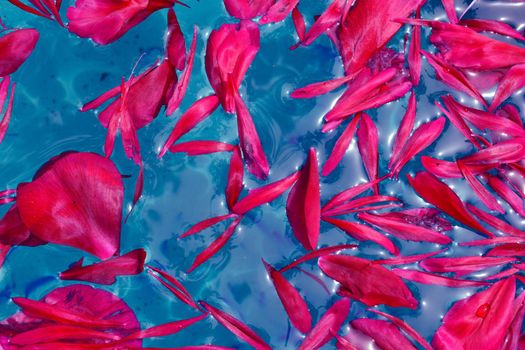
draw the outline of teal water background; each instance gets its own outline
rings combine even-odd
[[[142,246],[148,251],[148,263],[165,269],[182,281],[196,299],[203,299],[228,311],[251,326],[276,349],[296,349],[303,336],[291,327],[261,262],[262,257],[273,265],[281,266],[304,253],[293,237],[285,215],[286,196],[251,212],[243,221],[233,238],[218,254],[191,274],[184,274],[194,257],[224,229],[222,225],[182,241],[176,237],[201,219],[226,213],[224,192],[230,155],[219,154],[191,157],[169,153],[160,161],[156,155],[180,114],[199,98],[212,93],[203,66],[206,39],[212,29],[236,20],[228,16],[220,0],[188,0],[191,8],[175,7],[188,45],[194,24],[199,27],[196,60],[188,91],[180,109],[169,119],[162,113],[139,133],[145,164],[145,193],[122,230],[122,253]],[[144,53],[138,70],[150,65],[163,55],[166,11],[157,12],[113,44],[101,46],[77,37],[50,21],[23,12],[3,0],[0,6],[0,16],[7,26],[38,28],[40,39],[34,52],[13,77],[17,84],[13,117],[6,138],[0,146],[0,188],[16,188],[18,183],[30,180],[37,169],[51,157],[67,150],[102,152],[106,133],[93,112],[80,113],[79,106],[119,83],[122,76],[128,76],[137,59]],[[293,89],[313,82],[342,76],[343,67],[336,50],[325,36],[306,49],[287,50],[297,40],[290,17],[282,23],[261,27],[261,48],[245,78],[241,90],[255,123],[271,166],[269,181],[279,180],[301,166],[310,147],[316,147],[321,162],[325,161],[341,129],[327,135],[320,132],[322,116],[330,109],[341,90],[313,99],[296,101],[288,96]],[[35,248],[17,247],[10,252],[0,273],[0,320],[18,311],[9,298],[19,295],[37,299],[57,287],[72,283],[58,280],[58,273],[85,254],[77,250],[61,246],[49,245]],[[124,299],[136,313],[143,327],[194,316],[195,312],[177,300],[147,274],[119,278],[115,285],[104,288]],[[402,318],[430,340],[451,303],[474,292],[480,288],[449,288],[408,283],[421,303],[417,311],[379,307]],[[147,346],[164,347],[211,343],[243,349],[250,348],[209,318],[173,336],[145,341]],[[378,127],[380,139],[380,175],[385,173],[395,132],[406,107],[408,96],[370,113]],[[341,165],[327,178],[322,179],[322,198],[326,200],[339,191],[365,180],[366,176],[354,140]],[[308,277],[296,272],[287,275],[310,304],[314,320],[318,320],[335,299],[336,285],[321,274],[315,263],[304,265],[307,270],[319,275],[332,289],[330,295]],[[501,19],[523,31],[525,25],[525,4],[480,0],[467,12],[466,17]],[[218,109],[211,117],[186,136],[183,140],[206,139],[235,143],[237,135],[234,117]],[[438,116],[434,101],[450,89],[435,80],[432,68],[424,62],[421,85],[416,89],[418,97],[418,123]],[[445,134],[423,154],[450,160],[473,151],[457,130],[447,124]],[[395,194],[411,208],[424,205],[405,181],[405,174],[420,169],[419,160],[414,160],[403,170],[399,181],[390,181],[382,186],[382,192]],[[117,145],[113,160],[121,172],[133,176],[125,180],[127,209],[131,203],[134,183],[138,170]],[[455,241],[447,254],[457,256],[482,253],[483,249],[458,247],[455,243],[480,237],[457,225],[450,234]],[[322,225],[321,246],[353,242],[351,238],[331,226]],[[302,1],[300,6],[309,26],[329,1]],[[404,255],[439,250],[435,244],[411,243],[394,239]],[[351,252],[367,258],[389,256],[375,244],[361,243],[359,252]],[[463,180],[449,181],[465,201],[481,205]],[[423,11],[423,18],[444,19],[445,15],[439,1],[430,1]],[[354,302],[349,319],[371,315],[362,304]],[[523,219],[510,210],[506,218],[521,230],[525,228]],[[400,50],[403,46],[404,27],[389,45]],[[265,184],[248,174],[244,183],[250,188]],[[514,102],[524,111],[523,92],[514,95]],[[475,105],[469,97],[453,92],[457,96]],[[456,1],[459,8],[465,8],[469,2]],[[74,1],[64,1],[64,9]]]

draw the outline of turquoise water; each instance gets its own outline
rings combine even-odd
[[[296,349],[303,336],[289,327],[286,315],[261,263],[261,258],[280,267],[303,253],[293,237],[285,215],[285,196],[252,212],[245,218],[231,241],[216,256],[189,275],[184,274],[194,257],[222,231],[223,225],[183,240],[176,239],[178,235],[200,220],[227,212],[224,195],[229,156],[218,154],[194,157],[168,153],[161,161],[155,156],[180,114],[199,98],[211,94],[203,63],[206,39],[211,30],[231,21],[220,0],[190,1],[191,8],[176,7],[177,14],[188,44],[194,24],[199,27],[195,68],[182,107],[169,119],[162,112],[154,122],[139,131],[145,166],[144,194],[122,230],[122,252],[142,247],[147,250],[149,263],[163,268],[181,280],[196,299],[203,299],[228,311],[251,326],[276,349]],[[149,66],[162,55],[166,13],[156,13],[111,45],[99,46],[70,34],[52,22],[25,13],[3,1],[0,7],[0,16],[7,26],[38,28],[41,36],[35,51],[14,76],[17,85],[12,122],[4,142],[0,146],[0,188],[16,188],[18,183],[30,180],[35,171],[51,157],[67,150],[102,152],[106,133],[93,112],[80,113],[80,106],[120,82],[121,76],[128,76],[137,59],[145,52],[138,69]],[[291,19],[261,28],[261,48],[244,80],[241,90],[252,115],[271,166],[269,181],[279,180],[301,166],[310,147],[316,147],[321,162],[325,161],[340,131],[323,135],[320,131],[322,117],[340,94],[341,90],[310,100],[293,100],[288,95],[296,87],[342,75],[342,64],[335,49],[325,36],[307,48],[288,51],[296,39]],[[58,279],[58,273],[85,254],[77,250],[61,246],[49,245],[36,248],[17,247],[12,250],[0,272],[0,320],[18,311],[9,298],[19,295],[37,299],[59,286],[71,284]],[[145,273],[138,276],[119,278],[115,285],[104,288],[124,299],[136,313],[143,327],[194,316],[195,312],[177,300]],[[403,318],[429,341],[452,303],[478,290],[474,288],[451,289],[407,282],[422,305],[415,311],[379,308]],[[164,347],[211,343],[243,349],[248,347],[213,320],[209,319],[173,336],[144,341],[147,346]],[[395,132],[406,107],[407,97],[370,113],[378,127],[380,139],[380,175],[385,173]],[[341,166],[322,182],[322,199],[367,179],[354,141]],[[520,4],[478,0],[465,17],[503,19],[520,29],[524,29],[525,7]],[[234,118],[220,109],[183,139],[211,139],[235,143],[237,132]],[[434,80],[433,69],[424,63],[421,84],[418,88],[418,122],[428,121],[439,114],[433,102],[449,88]],[[314,320],[318,320],[336,298],[304,275],[292,272],[291,278],[311,307]],[[447,124],[445,134],[423,154],[450,160],[473,150],[456,129]],[[419,161],[412,161],[401,174],[399,181],[384,182],[382,192],[395,194],[410,207],[425,205],[405,182],[405,173],[420,169]],[[124,156],[121,147],[116,147],[113,159],[121,172],[133,176],[125,180],[127,207],[131,204],[134,182],[139,169]],[[480,237],[457,225],[450,234],[455,241],[447,254],[457,256],[481,253],[483,249],[458,247],[456,243]],[[353,242],[343,233],[327,225],[322,227],[321,246]],[[438,250],[438,246],[394,240],[404,255]],[[306,1],[300,5],[309,26],[328,1],[311,4]],[[387,252],[372,243],[362,243],[358,255],[368,258],[388,256]],[[465,201],[480,204],[474,194],[462,180],[449,181]],[[431,1],[424,9],[422,17],[442,19],[446,16],[438,1]],[[348,320],[369,315],[363,305],[355,302]],[[334,292],[337,287],[312,263],[305,266],[307,270],[319,275]],[[506,218],[518,228],[525,229],[525,221],[511,211]],[[400,50],[403,45],[404,29],[392,40],[390,46]],[[248,189],[264,183],[247,174],[245,182]],[[514,95],[514,102],[524,111],[523,93]],[[465,8],[469,2],[457,1],[458,7]],[[73,1],[64,1],[64,8]]]

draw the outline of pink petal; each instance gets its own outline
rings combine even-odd
[[[494,235],[483,227],[466,209],[460,198],[445,184],[440,181],[433,175],[427,172],[420,172],[413,178],[407,175],[409,183],[420,196],[426,201],[440,209],[445,213],[467,226],[468,226],[480,232],[489,237],[493,237]]]
[[[238,216],[235,214],[225,214],[227,215],[223,215],[206,219],[202,221],[201,221],[194,225],[189,229],[179,236],[179,238],[183,238],[197,233],[205,229],[225,220],[236,217]]]
[[[256,17],[260,16],[265,13],[272,4],[272,2],[267,0],[224,0],[224,4],[228,13],[232,16],[239,19],[252,19]]]
[[[161,337],[177,333],[191,325],[202,320],[208,316],[208,314],[203,314],[198,316],[184,320],[176,321],[171,322],[155,326],[145,329],[136,332],[124,338],[126,340],[132,340],[149,338],[156,337]]]
[[[352,140],[356,130],[358,123],[360,119],[360,114],[356,114],[352,119],[343,132],[337,140],[332,151],[332,152],[322,168],[322,176],[328,176],[332,172],[341,161],[349,146]]]
[[[385,265],[399,265],[412,264],[420,261],[423,259],[431,257],[445,252],[448,249],[446,248],[435,252],[406,256],[402,256],[391,258],[371,261],[374,263]]]
[[[197,255],[187,272],[190,273],[196,268],[208,260],[220,250],[227,242],[231,237],[235,231],[242,218],[242,216],[235,219],[219,237],[215,239],[212,243],[201,252]]]
[[[103,342],[108,341],[117,340],[121,337],[117,334],[103,332],[77,326],[57,325],[49,325],[22,332],[17,334],[10,339],[11,344],[22,346],[24,345],[31,346],[35,349],[39,349],[39,343],[47,343],[59,340],[86,340]]]
[[[414,86],[418,86],[420,81],[422,64],[421,53],[421,27],[417,25],[413,27],[411,39],[409,47],[408,58],[407,56],[411,80]],[[420,18],[420,8],[418,8],[416,12],[416,18]]]
[[[243,340],[252,346],[257,350],[271,350],[271,347],[258,335],[251,329],[246,325],[237,319],[223,311],[210,305],[203,301],[200,301],[201,306],[205,309],[222,325],[239,338]]]
[[[453,288],[472,287],[480,286],[489,285],[489,283],[476,281],[456,279],[428,273],[422,271],[406,269],[393,269],[392,271],[402,278],[415,282],[423,284],[444,286]]]
[[[197,101],[181,116],[167,140],[159,153],[159,157],[162,157],[173,144],[181,137],[192,129],[215,111],[219,104],[219,100],[216,95],[212,95],[203,98]]]
[[[391,173],[396,177],[404,166],[415,156],[433,143],[442,133],[445,123],[445,118],[440,117],[435,120],[424,124],[417,128],[412,135],[406,142],[397,159],[393,164]]]
[[[306,31],[306,27],[303,15],[302,15],[297,6],[292,10],[292,17],[295,29],[300,41],[303,41],[305,36]]]
[[[505,257],[514,257],[525,256],[525,244],[515,243],[508,243],[500,245],[493,248],[486,253],[485,256],[496,257],[496,256]]]
[[[263,259],[263,262],[281,302],[293,326],[302,333],[307,333],[311,328],[312,318],[308,307],[303,298],[294,286],[278,271],[268,264]]]
[[[391,241],[384,235],[368,226],[357,223],[352,222],[343,220],[331,218],[327,218],[323,217],[323,221],[324,221],[333,225],[344,231],[345,233],[359,241],[372,241],[384,247],[388,251],[392,254],[397,255],[399,254],[399,250],[392,241]]]
[[[370,181],[376,180],[378,175],[378,165],[379,159],[378,146],[378,133],[377,128],[371,118],[364,112],[359,123],[359,128],[357,132],[358,142],[357,142],[359,151],[367,174]],[[375,194],[379,195],[379,188],[377,184],[373,189]]]
[[[237,122],[240,145],[244,159],[250,172],[260,179],[265,179],[269,173],[269,165],[263,149],[256,129],[249,111],[244,102],[237,93],[235,96],[235,102],[237,118]]]
[[[193,308],[198,309],[197,305],[184,285],[172,276],[165,272],[149,265],[147,267],[149,268],[148,273],[157,280],[171,292],[180,300]]]
[[[332,209],[328,210],[322,212],[323,216],[335,216],[344,215],[352,212],[361,211],[367,210],[366,205],[378,203],[386,201],[399,201],[399,199],[395,197],[378,195],[373,195],[359,198],[349,201],[339,206]]]
[[[418,303],[408,288],[399,277],[382,266],[365,259],[351,256],[333,255],[328,256],[324,256],[319,259],[319,266],[324,273],[341,284],[344,289],[344,293],[349,295],[353,298],[369,306],[383,304],[393,307],[407,307],[413,309],[417,308]]]
[[[513,307],[514,311],[514,315],[510,326],[506,336],[505,343],[503,350],[507,350],[518,349],[518,345],[520,337],[520,334],[525,313],[525,293],[522,293],[515,299]]]
[[[171,7],[168,11],[168,21],[166,50],[168,59],[172,65],[174,67],[178,70],[183,70],[185,65],[186,55],[186,50],[184,37],[175,13]]]
[[[452,272],[459,277],[491,267],[499,266],[516,261],[516,258],[498,257],[468,256],[463,257],[443,258],[429,258],[421,261],[419,265],[429,272],[445,273]]]
[[[63,280],[70,280],[83,281],[107,285],[115,284],[117,276],[126,276],[140,274],[144,269],[144,263],[146,256],[144,249],[136,249],[126,254],[87,266],[82,266],[83,259],[81,259],[66,271],[60,273],[59,277]]]
[[[243,198],[236,203],[232,209],[235,214],[242,215],[259,206],[273,201],[287,190],[301,177],[298,171],[287,177],[259,188],[253,189]]]
[[[433,339],[432,344],[436,350],[447,349],[473,349],[477,348],[496,349],[501,349],[504,339],[513,317],[513,308],[515,289],[515,280],[513,277],[499,281],[488,289],[455,303],[445,316],[442,325],[437,331]]]
[[[310,28],[303,39],[301,39],[301,44],[305,46],[309,45],[322,34],[331,28],[337,25],[342,21],[342,17],[346,4],[346,0],[334,0],[320,16],[316,20]]]
[[[297,266],[302,263],[319,257],[337,252],[346,249],[353,249],[359,247],[354,244],[344,244],[342,245],[338,245],[330,247],[320,248],[307,253],[304,255],[298,258],[291,263],[280,269],[279,272],[283,273]]]
[[[231,210],[237,202],[238,199],[241,192],[244,187],[243,181],[244,173],[244,165],[242,161],[241,153],[239,147],[236,147],[233,151],[230,161],[227,184],[225,192],[227,204],[229,209]]]
[[[454,0],[441,0],[442,3],[445,10],[450,23],[454,24],[458,24],[458,19],[455,7]]]
[[[321,318],[318,322],[306,336],[298,349],[301,350],[315,350],[320,348],[334,337],[333,332],[337,332],[341,327],[349,314],[350,308],[350,300],[345,298],[340,300],[339,300],[332,305]]]
[[[5,112],[0,123],[0,143],[2,142],[5,136],[11,119],[13,103],[14,99],[14,95],[16,84],[13,84],[10,95],[8,99],[8,104]],[[2,81],[0,88],[0,93],[3,95],[0,99],[0,107],[3,112],[3,106],[5,101],[5,97],[7,97],[7,89],[10,81],[10,77],[5,77]]]
[[[279,22],[285,19],[292,10],[296,7],[300,0],[276,0],[274,3],[261,18],[259,21],[259,24],[263,24],[274,23]]]
[[[452,242],[450,238],[436,231],[408,223],[401,218],[388,214],[390,213],[382,214],[358,213],[357,218],[377,227],[384,231],[389,233],[401,239],[417,241],[422,241],[431,242],[439,244],[448,244]]]
[[[432,348],[424,338],[415,330],[409,325],[401,319],[389,314],[379,311],[375,309],[368,309],[372,312],[385,317],[415,340],[427,350],[432,350]]]
[[[497,211],[502,214],[506,212],[499,204],[496,199],[483,185],[474,175],[467,165],[465,165],[462,161],[458,160],[457,163],[460,170],[467,182],[484,205],[491,210]]]
[[[37,237],[47,242],[71,246],[85,251],[102,259],[109,258],[119,251],[122,214],[123,188],[121,176],[114,164],[108,159],[93,153],[84,153],[68,152],[56,157],[44,165],[37,174],[32,182],[20,184],[17,190],[17,206],[24,225]]]
[[[186,93],[190,78],[194,63],[195,53],[196,49],[197,31],[197,27],[195,27],[192,41],[185,66],[183,71],[173,90],[173,95],[169,99],[166,110],[166,115],[170,115],[174,113],[180,105]]]
[[[460,25],[464,25],[478,32],[483,31],[487,31],[511,37],[515,39],[521,40],[525,40],[525,38],[515,29],[511,26],[507,24],[502,21],[485,19],[462,19],[459,23]]]
[[[350,75],[330,80],[313,83],[301,88],[295,90],[289,95],[293,98],[310,98],[325,94],[333,90],[350,81],[355,78],[355,75]]]
[[[417,350],[412,344],[395,325],[387,321],[362,318],[351,321],[350,324],[353,328],[373,339],[375,344],[383,350],[396,350],[400,349],[413,350]]]
[[[474,87],[463,73],[440,58],[425,51],[420,52],[425,56],[436,72],[436,79],[443,81],[447,85],[459,91],[461,91],[471,96],[488,108],[488,105],[478,90]]]
[[[386,178],[382,178],[372,182],[368,182],[356,185],[341,192],[332,197],[322,208],[323,213],[329,210],[339,206],[343,204],[347,201],[357,196],[367,190],[371,188],[376,184],[384,180]]]
[[[467,204],[467,208],[477,217],[481,220],[490,225],[499,231],[506,234],[525,238],[525,232],[520,230],[500,219],[490,214],[485,212],[478,208],[470,204]]]
[[[0,38],[0,77],[4,77],[13,73],[21,66],[30,55],[34,49],[39,38],[39,34],[37,30],[33,29],[18,29],[10,32]]]
[[[189,156],[193,156],[213,153],[220,152],[230,152],[235,150],[236,146],[231,144],[215,141],[210,141],[206,140],[204,141],[190,141],[177,144],[174,145],[169,148],[170,152],[175,153],[180,152],[185,153]]]
[[[407,108],[396,134],[388,167],[390,170],[395,162],[396,163],[398,158],[400,157],[401,151],[405,145],[411,133],[414,126],[416,115],[416,103],[417,105],[416,96],[413,90],[408,102]]]
[[[454,100],[451,96],[443,96],[443,101],[448,110],[446,109],[437,102],[436,105],[440,110],[450,121],[464,136],[468,140],[477,148],[481,150],[481,146],[470,128],[465,121],[463,116],[458,113],[453,104]]]
[[[495,176],[488,175],[488,185],[503,199],[521,216],[525,218],[524,202],[523,198],[522,198],[511,189],[508,184],[507,184],[499,178]]]
[[[299,178],[290,191],[286,205],[286,213],[295,237],[303,246],[306,250],[315,250],[317,246],[320,229],[320,217],[321,213],[320,202],[320,183],[318,169],[318,164],[315,149],[311,148],[306,163],[299,173]]]

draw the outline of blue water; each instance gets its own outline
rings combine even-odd
[[[145,164],[145,193],[122,230],[122,252],[143,246],[147,250],[149,263],[163,268],[181,280],[196,299],[203,299],[228,311],[251,326],[276,349],[296,349],[303,336],[289,327],[287,318],[261,262],[261,257],[279,267],[303,253],[292,234],[285,215],[285,196],[252,212],[245,218],[231,241],[213,258],[190,275],[184,273],[196,255],[222,231],[222,225],[182,241],[176,237],[197,221],[227,212],[224,195],[229,157],[221,154],[193,157],[168,154],[161,161],[155,156],[181,113],[199,98],[212,93],[203,66],[205,42],[211,30],[231,21],[220,0],[190,1],[191,9],[176,7],[177,14],[188,43],[194,24],[199,27],[196,61],[189,88],[181,108],[169,119],[162,112],[154,122],[139,131]],[[99,46],[70,34],[50,21],[27,14],[3,1],[0,7],[0,16],[7,26],[38,28],[41,36],[35,51],[13,77],[17,84],[13,118],[5,140],[0,146],[0,188],[16,188],[18,183],[30,180],[35,171],[51,157],[67,150],[102,152],[106,133],[93,112],[81,113],[78,107],[120,82],[121,76],[128,76],[137,59],[144,53],[139,69],[150,65],[163,54],[165,11],[156,13],[111,45]],[[342,75],[342,64],[335,49],[325,36],[309,47],[290,52],[287,48],[297,41],[289,18],[282,23],[261,27],[261,48],[246,76],[241,89],[253,117],[271,166],[269,181],[280,179],[301,166],[310,147],[315,147],[322,162],[326,160],[340,131],[328,134],[320,133],[321,118],[340,94],[340,90],[314,99],[294,101],[288,94],[296,87]],[[18,311],[9,298],[20,295],[38,299],[53,289],[72,283],[59,280],[57,274],[85,254],[77,250],[61,246],[49,245],[36,248],[18,247],[12,250],[0,272],[0,320]],[[143,275],[119,278],[115,286],[103,287],[124,299],[136,313],[143,327],[194,316],[195,312],[174,298],[154,280]],[[478,288],[455,289],[407,283],[422,304],[417,311],[379,307],[388,312],[402,317],[430,341],[443,316],[453,302],[474,293]],[[145,341],[146,346],[164,347],[211,343],[243,349],[250,348],[210,318],[177,335]],[[323,200],[367,178],[354,141],[340,167],[321,183]],[[385,173],[394,135],[406,107],[405,98],[370,113],[379,128],[381,158],[380,173]],[[304,267],[322,278],[332,290],[332,296],[302,274],[288,275],[310,304],[314,320],[318,320],[335,299],[335,285],[312,263]],[[521,30],[525,27],[525,5],[479,0],[465,17],[504,19]],[[235,120],[220,109],[183,139],[211,139],[235,143],[237,135]],[[419,123],[438,116],[434,101],[449,89],[443,84],[435,81],[433,69],[424,63],[421,85],[417,89]],[[450,160],[473,150],[456,129],[447,124],[446,133],[423,154]],[[410,207],[424,206],[405,181],[405,173],[420,169],[419,161],[411,161],[398,180],[382,184],[382,192],[395,194]],[[138,169],[124,155],[119,146],[112,158],[123,174],[131,174],[133,178],[125,179],[127,207],[131,204],[134,182]],[[451,256],[479,254],[483,249],[458,247],[456,243],[480,237],[457,225],[450,234],[455,241],[447,253]],[[322,226],[321,246],[353,242],[348,236],[330,226]],[[438,250],[434,244],[411,243],[394,239],[404,255]],[[301,8],[309,25],[329,1],[301,2]],[[479,205],[477,198],[462,180],[449,181],[465,201]],[[375,244],[362,243],[358,255],[369,259],[389,255]],[[445,19],[445,15],[439,1],[430,1],[423,11],[423,18]],[[362,304],[354,302],[348,320],[369,315]],[[525,221],[510,210],[506,218],[518,228],[525,229]],[[390,47],[402,50],[403,30],[391,42]],[[245,180],[248,189],[264,184],[248,174]],[[514,95],[514,102],[524,111],[523,93]],[[458,8],[465,8],[469,2],[456,1]],[[64,9],[74,1],[64,1]],[[471,102],[471,98],[454,93]]]

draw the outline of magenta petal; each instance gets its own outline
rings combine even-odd
[[[298,241],[308,250],[314,250],[317,246],[320,229],[320,217],[321,213],[320,202],[320,184],[317,159],[315,149],[311,148],[309,152],[308,158],[305,165],[300,171],[299,178],[290,191],[286,205],[286,213],[294,234]]]
[[[167,57],[171,64],[178,70],[182,70],[185,66],[186,54],[186,49],[185,44],[184,37],[182,32],[176,15],[173,9],[169,9],[168,14],[168,23],[167,34],[168,32],[166,47]]]
[[[417,308],[418,302],[413,296],[409,289],[397,275],[382,266],[365,259],[351,256],[335,255],[324,256],[319,259],[319,266],[323,272],[341,284],[346,294],[359,301],[369,306],[382,304],[393,307],[407,307],[413,309]]]
[[[458,24],[458,19],[456,11],[454,1],[456,0],[441,0],[442,3],[450,23],[454,24]]]
[[[310,332],[306,335],[298,350],[315,350],[320,348],[333,338],[335,333],[340,329],[349,314],[350,308],[350,299],[344,298],[334,303],[326,312]]]
[[[263,15],[259,21],[260,24],[264,24],[273,23],[279,22],[285,19],[292,10],[296,7],[300,0],[276,0],[272,6],[268,9],[265,15]]]
[[[237,319],[223,311],[204,302],[205,301],[200,301],[201,306],[209,312],[215,319],[232,333],[252,346],[257,350],[271,350],[271,348],[265,341],[251,329],[246,325]]]
[[[352,140],[354,135],[357,128],[357,125],[360,119],[360,114],[356,114],[352,119],[338,139],[335,144],[331,154],[325,163],[322,169],[322,176],[328,176],[332,172],[342,159],[348,148]]]
[[[33,29],[21,29],[17,30],[14,30],[0,38],[0,77],[4,77],[13,73],[20,67],[33,51],[39,38],[39,34],[37,30]]]
[[[230,210],[233,208],[237,201],[244,186],[243,182],[244,172],[244,165],[242,161],[241,151],[237,146],[233,151],[230,161],[227,184],[225,192],[227,205]]]
[[[488,175],[488,185],[503,199],[521,216],[525,218],[524,200],[521,196],[515,193],[511,188],[511,187],[498,177],[494,176]]]
[[[414,91],[411,92],[408,103],[407,108],[396,134],[388,167],[390,170],[400,156],[401,151],[406,143],[411,133],[414,126],[416,115],[416,107],[417,103],[416,98]]]
[[[515,39],[521,40],[525,40],[522,34],[511,26],[502,21],[485,19],[462,19],[458,24],[464,25],[476,31],[487,31],[511,37]]]
[[[177,144],[174,145],[169,148],[170,152],[175,153],[182,152],[180,153],[185,153],[189,156],[193,156],[213,153],[220,152],[230,152],[235,150],[236,146],[231,144],[215,141],[211,141],[205,140],[201,141],[194,140],[196,141],[190,141]]]
[[[345,245],[340,245],[322,248],[309,252],[302,256],[298,258],[289,264],[279,270],[279,272],[283,273],[295,267],[296,267],[302,263],[319,257],[337,252],[341,250],[348,249],[354,249],[358,247],[357,245],[353,244],[343,244]]]
[[[357,132],[358,142],[358,148],[363,161],[364,166],[369,179],[371,182],[376,180],[378,175],[378,165],[379,159],[378,146],[378,133],[377,128],[371,118],[364,112],[359,123],[359,128]],[[379,188],[377,184],[374,188],[374,193],[379,195]]]
[[[293,326],[302,333],[307,333],[311,328],[312,318],[308,307],[303,298],[294,286],[278,271],[268,264],[263,260],[266,269],[272,281],[278,295]]]
[[[144,263],[146,256],[144,249],[136,249],[126,254],[87,266],[82,266],[82,259],[72,267],[65,271],[60,273],[60,279],[65,280],[74,280],[109,285],[116,283],[116,276],[126,276],[140,274],[144,269]]]
[[[466,256],[460,257],[447,258],[443,257],[435,258],[428,258],[423,260],[418,264],[426,270],[432,272],[443,273],[452,272],[459,277],[491,267],[499,266],[516,261],[516,258],[500,257],[470,256]]]
[[[503,102],[515,92],[525,86],[525,64],[520,64],[511,67],[506,73],[498,86],[491,105],[490,108],[491,111],[495,109],[500,106]]]
[[[259,206],[270,202],[274,200],[291,187],[299,178],[299,172],[295,172],[287,177],[259,188],[253,189],[243,198],[236,203],[232,209],[233,213],[241,215]]]
[[[475,229],[480,232],[489,237],[493,237],[494,235],[483,227],[466,209],[460,198],[445,184],[439,180],[432,174],[425,172],[420,172],[416,174],[415,178],[408,176],[409,183],[421,197],[455,219],[464,224]]]
[[[409,47],[408,58],[407,56],[408,61],[411,80],[414,86],[419,85],[421,75],[422,61],[420,50],[421,52],[421,26],[415,25],[412,30],[412,34]],[[420,18],[420,9],[418,8],[416,12],[416,18]]]
[[[500,281],[496,283],[488,289],[456,302],[444,317],[442,325],[437,331],[433,339],[432,344],[436,350],[449,349],[501,349],[508,329],[512,321],[514,313],[513,308],[515,289],[515,278],[511,277]]]
[[[269,174],[269,164],[261,144],[260,139],[249,111],[244,102],[237,93],[235,96],[235,105],[237,117],[238,133],[243,156],[249,171],[257,177],[264,180]]]
[[[43,166],[32,182],[20,184],[17,190],[18,195],[17,204],[22,221],[34,235],[47,242],[72,246],[92,254],[102,259],[109,258],[119,251],[122,215],[123,187],[121,176],[114,164],[108,159],[93,153],[81,153],[69,152],[56,157]]]
[[[423,284],[436,285],[445,286],[454,288],[469,287],[473,287],[489,285],[489,283],[485,282],[476,281],[468,280],[464,280],[437,275],[421,271],[408,269],[393,269],[392,271],[402,278],[415,282]]]
[[[351,321],[350,324],[353,328],[368,336],[373,339],[375,344],[383,350],[397,350],[401,349],[412,350],[417,350],[414,346],[395,325],[387,321],[362,318]]]
[[[342,17],[346,4],[347,0],[334,0],[323,13],[319,16],[311,27],[305,35],[303,40],[301,38],[301,44],[305,46],[309,45],[322,34],[337,25],[342,21]]]

